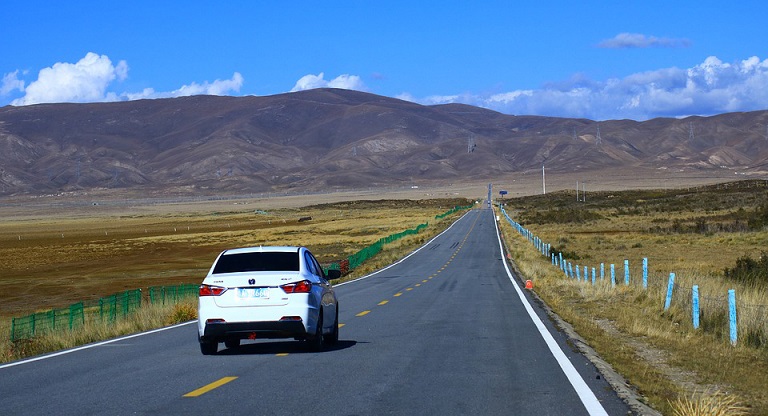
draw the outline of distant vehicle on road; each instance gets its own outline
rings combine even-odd
[[[327,276],[311,252],[306,247],[247,247],[226,250],[220,253],[199,288],[198,333],[201,352],[205,355],[215,354],[218,350],[218,343],[223,342],[228,349],[238,347],[242,339],[269,339],[292,338],[306,342],[311,349],[319,350],[338,341],[339,334],[337,297],[328,279],[339,278],[340,272],[332,269]]]

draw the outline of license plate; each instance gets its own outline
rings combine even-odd
[[[265,298],[269,297],[269,288],[238,288],[237,293],[239,298]]]

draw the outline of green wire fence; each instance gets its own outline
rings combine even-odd
[[[42,312],[38,312],[25,316],[12,318],[10,336],[11,342],[23,339],[29,339],[39,335],[65,331],[72,331],[82,326],[87,322],[100,322],[113,323],[135,312],[145,304],[170,304],[177,303],[185,299],[197,297],[199,285],[193,284],[183,284],[172,286],[160,286],[150,287],[146,297],[141,289],[130,290],[118,293],[92,301],[74,303],[67,308],[53,309]]]

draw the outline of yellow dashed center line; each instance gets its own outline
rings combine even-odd
[[[290,354],[286,353],[279,353],[275,355],[278,357],[282,357],[287,356]]]
[[[193,391],[184,395],[183,397],[197,397],[212,390],[230,382],[238,378],[236,377],[225,377],[223,378]]]
[[[456,256],[461,249],[464,243],[467,239],[469,234],[474,226],[474,223],[462,242],[451,256],[449,260],[440,269],[435,272],[435,274],[431,275],[426,279],[422,280],[422,283],[427,283],[427,282],[435,277],[444,270],[452,261]],[[370,310],[366,310],[356,314],[357,317],[361,317],[366,315],[370,313]],[[417,283],[413,287],[409,287],[404,290],[406,291],[412,291],[416,287],[420,287],[421,283]],[[377,304],[380,306],[386,305],[390,300],[383,300]],[[403,292],[398,292],[393,295],[393,297],[399,297],[403,295]],[[345,324],[339,324],[339,328],[343,326]]]

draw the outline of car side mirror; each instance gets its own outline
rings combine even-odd
[[[327,271],[327,278],[328,280],[332,280],[341,278],[341,271],[339,270],[332,269]]]

